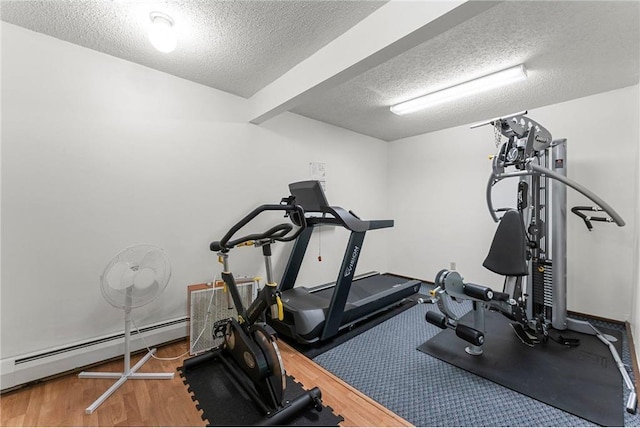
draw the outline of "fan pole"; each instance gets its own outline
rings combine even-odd
[[[131,371],[131,307],[127,306],[127,307],[124,311],[124,374],[128,375]],[[127,299],[131,299],[131,293],[127,289]]]
[[[126,292],[125,315],[125,330],[124,353],[124,374],[128,376],[131,372],[130,367],[130,345],[131,323],[132,291],[133,287],[129,287]]]
[[[122,385],[129,379],[162,379],[169,380],[174,378],[174,373],[136,373],[155,353],[157,349],[151,349],[132,369],[130,366],[130,345],[131,325],[132,287],[128,287],[126,295],[125,314],[124,362],[124,369],[123,373],[104,372],[83,372],[79,373],[78,378],[118,379],[115,383],[88,407],[84,410],[86,414],[91,414]]]

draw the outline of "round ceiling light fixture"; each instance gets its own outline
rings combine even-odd
[[[174,26],[174,22],[172,18],[166,14],[159,12],[151,12],[150,16],[152,24],[149,30],[149,38],[153,46],[158,50],[165,53],[173,52],[177,45],[177,41],[173,26]]]

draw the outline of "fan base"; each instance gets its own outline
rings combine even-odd
[[[174,378],[174,373],[136,373],[136,371],[146,363],[155,353],[156,349],[154,348],[149,351],[136,365],[124,373],[102,372],[82,372],[78,374],[78,377],[82,379],[90,378],[107,379],[118,379],[115,383],[88,407],[84,410],[86,414],[91,414],[109,397],[122,385],[129,379],[160,379],[169,380]]]

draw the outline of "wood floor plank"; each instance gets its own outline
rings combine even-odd
[[[24,399],[19,399],[17,395],[13,394],[9,394],[5,396],[0,396],[0,406],[2,406],[2,421],[5,417],[8,420],[18,417],[24,417],[28,403],[28,393],[24,395]]]
[[[26,426],[24,423],[24,414],[22,415],[10,418],[7,418],[7,420],[6,424],[3,422],[2,426],[8,426],[6,427],[17,426]]]
[[[28,426],[38,426],[38,422],[42,417],[41,411],[44,394],[44,385],[39,388],[34,388],[31,392],[30,390],[29,399],[24,415],[24,424]]]
[[[341,426],[413,426],[408,422],[383,406],[349,385],[311,360],[296,351],[281,340],[279,346],[287,372],[307,388],[318,386],[322,392],[323,403],[333,408],[335,413],[342,415],[345,419]]]
[[[186,357],[182,356],[177,360],[168,361],[151,359],[142,367],[141,372],[175,372],[174,380],[148,379],[129,380],[110,397],[92,414],[86,414],[84,410],[116,381],[105,379],[78,379],[77,374],[70,374],[25,387],[0,396],[0,426],[157,426],[190,427],[206,425],[190,394],[176,370]],[[308,389],[318,385],[321,389],[324,403],[346,419],[341,426],[411,426],[408,422],[394,414],[280,341],[279,345],[287,372]],[[179,356],[187,351],[188,342],[184,340],[159,348],[157,357]],[[89,371],[110,372],[122,372],[124,362],[120,359],[95,366]],[[138,360],[139,356],[132,357],[132,365]]]

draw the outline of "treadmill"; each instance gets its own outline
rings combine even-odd
[[[289,188],[295,204],[302,206],[305,212],[307,227],[296,239],[280,284],[281,298],[283,305],[284,319],[271,318],[267,310],[267,321],[277,332],[304,344],[309,344],[329,339],[355,323],[403,302],[405,298],[418,292],[422,282],[391,274],[382,274],[374,272],[354,277],[356,268],[366,231],[393,227],[393,220],[361,220],[352,212],[336,206],[330,206],[319,181],[303,181],[290,184]],[[332,225],[344,227],[351,232],[345,253],[336,282],[321,285],[310,288],[299,286],[294,288],[311,236],[315,227],[323,225]]]

